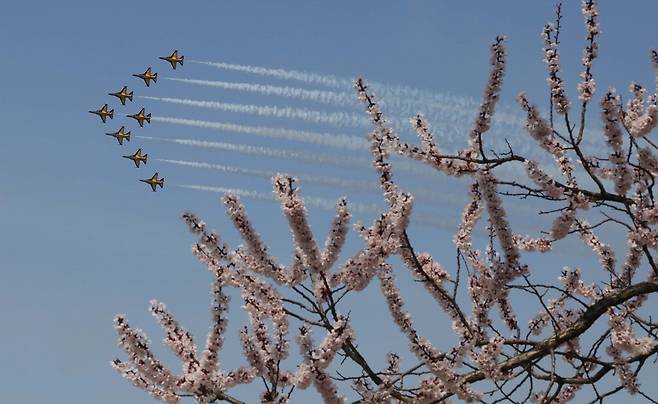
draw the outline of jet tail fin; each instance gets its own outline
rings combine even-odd
[[[164,177],[160,179],[158,183],[158,186],[159,184],[161,188],[163,188],[164,184],[164,182],[165,178]]]
[[[153,81],[157,83],[157,79],[158,73],[154,73],[153,76]]]
[[[113,119],[114,109],[113,109],[109,111],[109,116],[112,120]]]
[[[147,164],[148,154],[145,154],[141,157],[143,157],[143,163],[146,164]]]
[[[180,65],[182,66],[184,62],[184,56],[181,56],[179,60]]]
[[[131,101],[133,101],[133,91],[131,91],[130,93],[129,91],[127,98]]]
[[[151,113],[147,114],[145,120],[146,118],[146,121],[150,123],[151,119]]]

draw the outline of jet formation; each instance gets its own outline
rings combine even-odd
[[[133,102],[133,91],[128,90],[128,86],[124,85],[119,91],[108,93],[108,95],[118,98],[121,104],[125,106],[127,100]],[[121,126],[117,132],[106,133],[107,136],[113,136],[121,147],[125,141],[130,143],[131,132],[125,130],[125,126]],[[158,73],[152,71],[152,67],[148,67],[144,73],[131,75],[144,81],[146,87],[150,87],[151,81],[157,83]],[[184,61],[184,56],[178,54],[178,50],[174,50],[170,56],[163,56],[158,58],[171,64],[172,68],[176,70],[177,65],[183,65]],[[132,161],[138,169],[142,163],[146,166],[148,154],[142,154],[142,149],[139,148],[134,154],[121,156]],[[152,177],[138,180],[147,184],[151,187],[153,192],[156,192],[158,186],[162,189],[164,186],[164,177],[160,178],[157,171]],[[89,112],[99,116],[103,123],[106,123],[108,117],[114,119],[114,110],[109,108],[108,104],[105,104],[97,110],[90,110]],[[151,113],[146,113],[143,107],[138,113],[126,115],[125,116],[136,120],[141,128],[144,126],[144,122],[150,123],[151,119]]]

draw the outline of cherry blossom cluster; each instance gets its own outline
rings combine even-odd
[[[334,324],[333,328],[321,344],[316,348],[313,347],[313,343],[311,337],[311,329],[306,326],[301,326],[298,341],[304,361],[300,366],[298,371],[294,376],[296,386],[300,388],[305,389],[312,381],[326,404],[344,403],[344,398],[338,395],[337,388],[329,376],[325,371],[335,355],[345,341],[352,337],[352,331],[346,319],[341,318]]]
[[[388,211],[375,220],[370,228],[360,227],[360,233],[366,245],[342,265],[339,270],[331,275],[330,285],[334,287],[343,284],[354,290],[360,290],[364,289],[381,268],[381,264],[391,255],[399,251],[401,247],[400,240],[402,233],[407,226],[413,203],[413,197],[408,194],[400,194]]]
[[[643,137],[650,133],[658,124],[658,52],[655,50],[651,50],[651,57],[656,73],[656,93],[645,100],[646,90],[638,84],[632,83],[629,89],[634,94],[634,98],[629,100],[627,104],[627,108],[624,112],[623,120],[625,125],[633,137]],[[645,109],[645,101],[647,105]]]
[[[462,214],[462,219],[458,226],[458,230],[455,236],[454,241],[457,247],[463,251],[467,251],[471,250],[471,245],[473,230],[481,215],[483,210],[481,199],[482,198],[478,182],[475,182],[471,185],[470,190],[471,202],[466,205]]]
[[[119,343],[129,355],[132,363],[124,363],[117,359],[112,366],[133,383],[161,401],[175,403],[184,395],[193,396],[200,404],[226,398],[225,391],[237,384],[250,383],[259,376],[268,382],[268,389],[260,396],[263,402],[287,403],[287,397],[279,391],[287,386],[306,388],[309,377],[327,402],[341,402],[325,371],[345,342],[352,339],[352,331],[346,318],[339,318],[333,325],[324,341],[315,349],[303,331],[301,339],[306,359],[294,373],[280,369],[280,363],[288,357],[289,318],[279,292],[259,276],[264,276],[278,284],[297,285],[310,275],[314,282],[313,275],[322,274],[335,262],[345,240],[350,215],[344,199],[339,200],[331,231],[323,252],[318,249],[306,220],[304,202],[293,186],[294,178],[278,175],[273,178],[274,191],[280,200],[284,214],[289,220],[297,254],[294,264],[289,268],[280,265],[268,254],[268,250],[247,218],[246,210],[237,196],[227,195],[224,199],[228,214],[247,245],[232,250],[194,214],[187,212],[182,217],[192,233],[200,237],[193,247],[193,252],[215,277],[213,288],[212,325],[207,337],[204,351],[199,358],[191,333],[181,327],[163,303],[152,301],[150,309],[166,333],[165,344],[169,346],[183,363],[182,375],[176,376],[164,367],[151,353],[148,341],[141,331],[130,328],[123,316],[117,316],[115,327],[120,336]],[[219,354],[227,324],[225,313],[228,308],[228,297],[222,292],[225,286],[239,288],[250,323],[239,332],[242,348],[249,365],[228,371],[219,370]]]
[[[423,116],[419,114],[412,118],[411,122],[420,140],[420,146],[414,146],[401,142],[399,136],[388,126],[383,113],[376,102],[373,94],[368,88],[363,79],[359,78],[354,82],[354,87],[357,92],[357,98],[366,104],[366,109],[376,129],[369,135],[373,155],[378,156],[375,160],[375,168],[380,175],[390,171],[390,163],[385,162],[390,149],[402,155],[424,162],[448,175],[461,176],[476,168],[469,160],[476,158],[480,151],[481,136],[490,129],[492,117],[499,97],[506,64],[506,52],[504,42],[504,37],[497,37],[495,42],[491,46],[491,69],[488,82],[485,87],[484,96],[473,126],[469,134],[469,148],[458,152],[459,159],[445,159],[440,157],[440,151],[429,130],[429,125]],[[396,193],[395,189],[387,189],[384,196],[388,199],[390,193]],[[384,185],[389,183],[385,178],[380,181]]]
[[[636,377],[623,355],[624,352],[634,355],[641,355],[646,354],[655,346],[655,342],[651,337],[639,338],[635,337],[627,318],[622,315],[616,313],[611,307],[608,311],[609,322],[611,330],[611,344],[608,348],[608,353],[614,360],[614,366],[618,376],[623,386],[631,393],[636,393],[639,387]]]
[[[621,107],[619,104],[619,99],[614,93],[614,89],[610,89],[606,94],[601,102],[602,112],[602,118],[604,126],[604,132],[607,144],[612,150],[609,156],[609,161],[614,165],[613,176],[615,184],[615,191],[623,195],[627,193],[633,182],[633,173],[630,166],[626,162],[626,157],[623,147],[623,140],[619,114]]]
[[[429,129],[429,124],[422,114],[418,114],[409,121],[415,130],[420,142],[420,146],[411,146],[405,143],[399,143],[398,147],[395,141],[391,147],[398,150],[399,153],[406,156],[423,162],[435,169],[453,176],[460,176],[465,174],[470,170],[474,169],[474,165],[464,160],[460,160],[445,158],[441,158],[442,153]],[[462,157],[467,158],[472,157],[473,152],[466,150],[461,150],[457,154]]]
[[[505,258],[503,262],[493,262],[493,268],[479,292],[479,299],[498,303],[504,320],[509,328],[513,330],[519,329],[509,301],[508,289],[504,286],[514,279],[526,273],[528,267],[519,263],[520,254],[517,245],[518,237],[516,240],[510,228],[502,202],[497,192],[496,179],[491,172],[482,169],[476,177],[486,205],[492,227],[499,242]],[[483,277],[480,282],[484,281]]]
[[[559,187],[554,179],[542,169],[536,161],[532,160],[526,160],[524,163],[524,167],[529,178],[538,186],[550,197],[554,199],[560,198],[563,194],[563,188]]]
[[[560,169],[562,174],[567,180],[567,186],[575,186],[574,169],[573,164],[564,151],[564,146],[557,140],[553,137],[553,130],[549,122],[542,118],[537,107],[532,105],[524,93],[518,95],[517,100],[527,115],[526,128],[528,132],[540,145],[543,149],[553,156]],[[546,186],[547,180],[542,176],[537,176],[536,174],[529,177],[534,180],[536,178],[543,181],[538,182],[538,186]],[[555,194],[557,192],[549,187],[544,190]]]
[[[472,150],[479,154],[482,149],[482,140],[481,136],[491,128],[491,121],[495,108],[496,103],[499,99],[505,70],[506,60],[506,51],[504,43],[505,38],[499,35],[491,46],[491,70],[489,75],[489,79],[485,87],[484,94],[473,127],[469,133],[469,144]]]
[[[584,50],[582,62],[584,69],[580,76],[583,80],[578,85],[579,97],[582,101],[587,102],[593,97],[596,87],[591,70],[593,61],[598,55],[598,44],[595,39],[600,34],[600,29],[598,21],[598,8],[595,0],[583,0],[582,13],[585,19],[586,35],[587,44]]]
[[[238,196],[229,194],[224,197],[223,201],[229,217],[232,221],[235,227],[240,233],[246,244],[246,253],[250,258],[250,268],[265,275],[279,283],[292,283],[300,277],[297,273],[289,272],[272,257],[267,250],[258,233],[256,232],[246,214],[246,211]],[[297,268],[293,265],[292,269]]]
[[[603,296],[602,292],[597,288],[593,286],[588,286],[581,280],[581,271],[577,268],[572,271],[565,267],[559,279],[563,285],[563,292],[558,298],[550,300],[546,305],[546,309],[529,321],[529,329],[535,335],[540,335],[542,331],[549,323],[553,322],[554,328],[559,329],[569,327],[582,313],[581,309],[564,308],[564,306],[574,295],[581,295],[595,301],[599,299]],[[572,346],[575,347],[576,343]]]
[[[149,347],[150,343],[142,330],[131,328],[124,315],[119,314],[114,318],[115,329],[119,336],[118,344],[127,354],[132,363],[127,363],[117,359],[113,360],[112,366],[137,387],[144,389],[154,398],[167,403],[178,403],[178,396],[174,393],[179,380],[154,356]]]
[[[353,384],[353,388],[361,397],[360,403],[368,404],[375,404],[384,403],[389,404],[392,398],[391,393],[396,380],[395,376],[400,374],[400,358],[397,354],[389,352],[386,356],[387,367],[382,376],[382,383],[377,387],[373,388],[367,380],[357,379]]]
[[[378,275],[380,280],[382,292],[386,300],[394,322],[407,337],[410,344],[410,349],[431,371],[433,376],[421,383],[419,397],[421,401],[431,400],[447,392],[456,394],[460,399],[470,401],[477,399],[480,395],[465,384],[460,381],[460,377],[455,373],[455,360],[448,359],[446,355],[434,348],[427,338],[420,336],[414,326],[410,314],[404,309],[404,305],[400,291],[395,285],[390,266],[384,265]]]
[[[187,375],[196,373],[200,364],[196,356],[197,349],[193,341],[192,335],[185,329],[180,326],[171,313],[167,311],[166,306],[162,303],[152,300],[151,305],[149,310],[159,323],[166,333],[166,337],[164,340],[165,345],[169,346],[174,353],[183,363],[183,374]],[[189,387],[193,380],[184,380],[182,384],[183,388]]]
[[[498,357],[503,347],[504,341],[502,337],[497,336],[490,339],[489,344],[483,345],[479,352],[472,352],[471,355],[480,368],[489,379],[498,380],[504,379],[510,377],[509,373],[502,371],[498,365]]]
[[[584,220],[580,220],[578,226],[579,228],[578,233],[581,238],[598,256],[603,269],[611,274],[615,274],[615,266],[616,260],[615,255],[611,247],[605,244],[592,232],[591,227],[588,222]]]
[[[560,404],[568,402],[574,399],[577,392],[582,388],[582,384],[567,384],[562,386],[557,395],[550,397],[550,402],[553,403]],[[531,401],[534,403],[544,403],[549,399],[548,392],[539,392],[531,395]]]
[[[546,63],[549,75],[547,79],[551,95],[552,102],[554,107],[557,112],[562,114],[568,111],[570,106],[570,102],[565,92],[565,86],[564,81],[557,75],[560,71],[560,58],[558,50],[558,41],[560,17],[560,5],[558,5],[557,27],[550,23],[545,25],[542,34],[545,46],[544,51],[545,58],[544,61]]]

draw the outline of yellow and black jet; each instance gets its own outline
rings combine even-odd
[[[133,101],[133,91],[128,91],[128,90],[127,86],[123,86],[123,88],[118,92],[113,93],[109,93],[107,94],[113,96],[118,97],[122,105],[126,105],[126,99]]]
[[[164,182],[164,178],[162,178],[158,179],[158,173],[156,172],[151,178],[147,179],[141,179],[138,181],[143,182],[149,184],[154,192],[156,192],[156,188],[158,185],[162,188],[163,188]]]
[[[178,54],[178,50],[174,50],[174,51],[170,56],[166,57],[159,57],[159,59],[169,62],[174,70],[176,69],[176,63],[180,64],[182,66],[184,61],[184,57],[182,54],[179,58]]]
[[[87,111],[91,113],[98,115],[101,119],[104,124],[106,122],[106,118],[108,117],[113,120],[113,115],[114,111],[113,109],[108,111],[108,104],[104,104],[100,109],[93,111]]]
[[[157,83],[157,73],[152,73],[151,67],[148,67],[146,71],[142,74],[133,74],[134,77],[137,77],[143,80],[144,80],[145,83],[147,87],[150,86],[150,81],[152,80]]]
[[[150,123],[151,117],[151,113],[145,114],[145,110],[143,107],[137,114],[127,115],[126,116],[134,119],[138,121],[140,127],[144,127],[144,121]]]
[[[130,155],[125,155],[121,157],[126,158],[132,160],[137,168],[141,167],[139,166],[142,161],[145,165],[147,162],[147,154],[141,155],[142,150],[140,147],[134,154]]]
[[[111,136],[116,138],[119,144],[119,145],[123,145],[123,141],[126,140],[126,141],[130,141],[130,131],[126,132],[124,130],[124,126],[123,126],[116,132],[110,133],[106,133],[106,135]]]

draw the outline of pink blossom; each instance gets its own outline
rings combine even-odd
[[[591,71],[593,61],[598,55],[598,44],[595,38],[600,34],[600,30],[598,22],[598,12],[597,5],[595,0],[583,0],[582,13],[585,19],[585,25],[587,34],[586,38],[588,42],[584,50],[582,62],[584,69],[580,75],[583,80],[578,85],[578,90],[580,94],[579,98],[585,102],[589,101],[592,97],[595,91],[595,83]]]
[[[488,82],[485,87],[484,93],[473,127],[469,133],[469,143],[471,150],[475,151],[479,153],[482,147],[481,142],[481,136],[490,129],[491,121],[495,108],[495,106],[499,98],[505,70],[506,58],[506,51],[504,43],[505,38],[499,35],[491,46],[491,54],[490,61],[491,69]]]
[[[570,103],[566,95],[563,81],[558,75],[560,68],[560,58],[558,50],[557,33],[553,24],[546,24],[542,32],[545,46],[544,51],[545,57],[544,62],[546,63],[549,74],[547,79],[553,104],[557,112],[562,114],[569,111]]]

